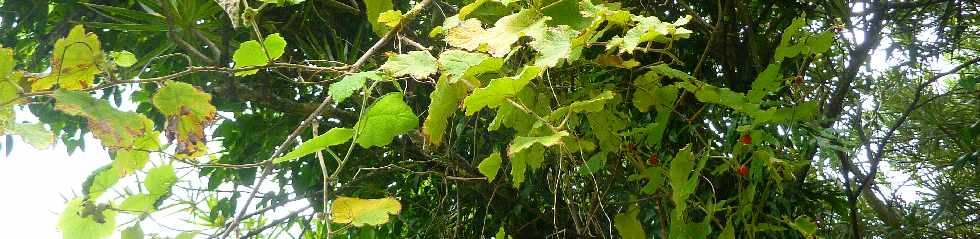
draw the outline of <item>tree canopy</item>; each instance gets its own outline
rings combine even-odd
[[[4,148],[15,147],[13,137],[41,150],[62,143],[72,152],[87,144],[99,144],[111,153],[112,162],[79,183],[82,191],[67,202],[58,225],[66,238],[103,238],[116,234],[124,238],[505,238],[975,238],[980,232],[980,88],[980,3],[968,0],[777,1],[429,0],[80,0],[34,1],[0,0],[0,132],[7,137]],[[141,224],[158,223],[153,217],[173,217],[197,226],[193,229],[144,233]],[[283,214],[283,208],[298,203],[303,205]]]

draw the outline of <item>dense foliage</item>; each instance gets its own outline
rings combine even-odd
[[[844,238],[971,238],[980,233],[980,179],[975,171],[980,155],[980,92],[976,86],[980,59],[980,5],[971,0],[871,1],[723,1],[475,0],[349,0],[94,0],[32,1],[0,0],[0,131],[9,138],[3,147],[13,147],[12,134],[40,150],[59,142],[72,151],[94,142],[111,151],[112,163],[90,174],[77,197],[67,202],[58,225],[67,238],[145,237],[140,224],[158,223],[153,217],[178,217],[199,227],[185,232],[148,232],[148,237],[373,238],[550,238]],[[897,196],[905,185],[922,189],[914,201]],[[299,200],[309,204],[286,214],[272,212]],[[26,123],[16,115],[31,113],[40,121]],[[896,182],[892,175],[908,175],[908,182]]]

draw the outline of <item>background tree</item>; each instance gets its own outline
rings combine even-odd
[[[112,234],[143,235],[139,225],[155,212],[168,208],[186,208],[187,220],[203,226],[198,235],[210,237],[385,237],[544,237],[705,238],[917,237],[970,238],[978,234],[977,176],[980,96],[976,87],[978,4],[966,0],[774,2],[720,1],[515,1],[261,0],[7,1],[0,2],[0,100],[3,132],[43,149],[57,140],[73,151],[86,143],[82,136],[91,132],[112,153],[113,161],[83,182],[83,193],[69,202],[59,225],[67,237],[97,238]],[[310,205],[277,218],[270,211],[297,200]],[[915,202],[895,196],[904,185],[924,189]],[[41,122],[23,124],[14,117],[14,110],[30,110]],[[910,174],[910,181],[895,185],[888,174]],[[117,110],[122,105],[136,105],[135,113]],[[137,184],[116,183],[122,178],[137,178]]]

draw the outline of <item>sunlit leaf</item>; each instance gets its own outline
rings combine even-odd
[[[123,200],[119,207],[119,209],[131,214],[142,213],[149,213],[155,211],[155,207],[154,205],[157,200],[159,196],[158,195],[144,194],[135,194],[137,195],[132,195]]]
[[[331,209],[333,223],[350,224],[354,226],[359,227],[366,225],[370,225],[375,226],[387,223],[389,220],[389,214],[396,215],[401,211],[401,204],[394,198],[366,199],[339,196],[333,201]]]
[[[401,20],[403,16],[401,11],[395,10],[389,10],[379,14],[377,21],[378,23],[382,24],[388,28],[393,28],[397,26]]]
[[[383,64],[380,69],[396,77],[407,75],[409,75],[417,79],[423,79],[432,74],[436,73],[437,69],[437,60],[425,51],[412,51],[405,54],[397,54],[389,57],[388,61]]]
[[[121,232],[121,239],[143,239],[144,237],[144,233],[139,224],[135,224],[134,226],[128,227]]]
[[[61,89],[72,90],[78,90],[87,88],[92,85],[96,75],[102,72],[99,65],[103,64],[103,58],[101,46],[98,37],[92,33],[85,33],[85,28],[81,25],[76,25],[69,33],[66,37],[56,41],[51,59],[51,74],[34,82],[31,88],[34,90],[43,90],[50,89],[56,82]]]
[[[428,113],[423,125],[422,132],[433,145],[441,145],[449,119],[458,110],[460,101],[465,97],[467,88],[463,82],[448,83],[447,76],[442,76],[438,81],[433,91],[430,95],[431,102],[428,109]]]
[[[572,53],[572,39],[578,35],[577,31],[567,26],[563,25],[558,27],[548,29],[544,31],[540,38],[529,44],[541,54],[535,61],[534,65],[545,67],[553,67],[559,64],[563,60],[569,57]]]
[[[92,172],[83,184],[83,192],[86,199],[94,201],[96,199],[117,183],[120,177],[116,172],[112,170],[111,165],[107,165]]]
[[[108,210],[104,207],[90,206],[87,207],[95,209],[87,209],[81,198],[77,198],[68,202],[60,217],[58,227],[62,232],[63,238],[70,239],[92,239],[105,238],[112,235],[116,224],[115,220],[116,212],[112,210]]]

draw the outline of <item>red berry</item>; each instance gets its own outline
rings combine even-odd
[[[746,134],[743,134],[740,139],[741,143],[747,145],[752,143],[752,139],[750,135]]]
[[[737,172],[739,175],[744,176],[748,176],[749,172],[748,166],[742,165],[738,168]]]
[[[802,85],[803,81],[803,78],[800,76],[796,76],[794,79],[794,83],[797,87],[798,86]]]
[[[658,165],[659,161],[658,155],[656,154],[651,154],[651,157],[650,155],[648,163],[655,166]]]

